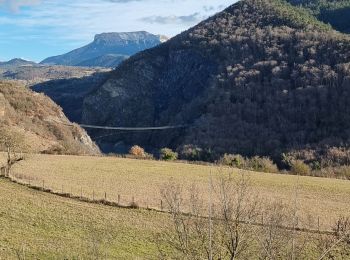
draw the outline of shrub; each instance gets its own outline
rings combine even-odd
[[[136,157],[145,158],[147,155],[144,149],[141,147],[137,145],[135,145],[131,147],[129,151],[129,154],[134,156]]]
[[[291,168],[291,172],[294,174],[299,175],[303,175],[305,176],[310,175],[311,170],[309,166],[302,161],[300,160],[294,160],[290,163]]]
[[[202,149],[196,146],[192,145],[187,145],[183,146],[179,153],[180,154],[180,158],[186,160],[195,161],[199,161],[202,159],[202,155],[203,151]]]
[[[243,169],[261,172],[277,173],[279,171],[277,167],[273,162],[272,160],[267,157],[260,157],[256,156],[252,158],[245,158],[242,156],[238,154],[225,154],[224,156],[220,158],[219,162],[220,164],[238,168]]]
[[[277,167],[270,158],[266,157],[260,157],[256,156],[252,158],[247,160],[246,163],[246,167],[250,170],[261,172],[272,173],[276,173],[279,171]]]
[[[345,179],[350,180],[350,167],[348,166],[343,166],[336,168],[334,171],[337,178],[341,178]]]
[[[168,161],[172,161],[177,160],[178,156],[178,153],[175,152],[168,148],[164,148],[160,150],[160,159]]]
[[[338,167],[332,167],[322,168],[321,170],[313,172],[313,175],[320,176],[318,177],[336,178],[350,180],[350,166],[340,166]]]
[[[238,154],[225,154],[224,156],[219,159],[219,164],[220,164],[233,167],[240,168],[242,168],[241,169],[245,167],[245,158],[242,156]]]

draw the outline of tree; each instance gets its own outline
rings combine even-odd
[[[7,159],[6,161],[6,165],[1,168],[1,172],[7,177],[10,175],[12,166],[16,163],[23,160],[24,158],[22,153],[25,148],[24,139],[24,135],[21,134],[17,132],[11,131],[10,131],[5,127],[1,127],[0,130],[0,149],[6,152]]]
[[[186,193],[182,187],[172,182],[167,185],[161,192],[163,198],[170,213],[171,213],[173,226],[167,232],[163,233],[161,238],[174,249],[174,255],[180,259],[235,259],[240,256],[249,258],[249,248],[251,244],[252,223],[256,222],[259,214],[258,205],[256,197],[250,188],[249,179],[243,174],[238,177],[228,176],[222,176],[215,183],[211,182],[210,186],[213,192],[215,202],[210,200],[210,218],[207,217],[206,202],[201,198],[200,194],[195,185],[191,186],[189,192],[189,202],[184,198]],[[165,254],[162,250],[163,257],[166,258]]]
[[[210,177],[209,188],[209,200],[202,199],[202,193],[193,184],[188,190],[173,181],[169,182],[161,191],[165,206],[171,216],[171,220],[162,233],[156,235],[162,259],[227,259],[231,260],[238,259],[262,259],[266,260],[281,259],[308,259],[311,253],[323,259],[327,256],[334,254],[335,258],[341,254],[345,260],[350,254],[350,219],[345,217],[338,220],[334,230],[334,236],[320,232],[299,232],[300,224],[307,228],[312,226],[310,215],[299,219],[297,202],[298,198],[298,183],[296,187],[294,205],[289,205],[278,200],[266,201],[266,198],[262,199],[254,192],[250,179],[242,172],[239,176],[235,175],[220,173],[219,177],[214,182]]]
[[[177,160],[178,156],[178,153],[175,152],[168,148],[164,148],[160,150],[160,158],[163,160],[169,161],[173,161]]]
[[[141,147],[137,145],[135,145],[131,147],[129,151],[129,154],[134,156],[137,157],[142,158],[146,157],[146,155],[145,150]]]

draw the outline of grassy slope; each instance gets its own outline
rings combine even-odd
[[[202,166],[179,163],[174,163],[100,157],[57,156],[41,155],[32,155],[27,161],[16,167],[15,171],[18,177],[30,178],[32,183],[42,186],[42,180],[46,181],[44,185],[59,191],[63,188],[65,192],[71,192],[79,196],[82,190],[84,196],[91,197],[94,190],[96,197],[103,198],[106,191],[108,199],[115,201],[120,193],[122,203],[127,204],[131,202],[133,195],[140,206],[160,208],[160,189],[171,179],[188,187],[194,183],[198,185],[204,197],[207,193],[208,177],[211,171],[215,175],[222,171],[238,172],[235,170],[226,168],[222,169],[212,166]],[[307,177],[300,177],[294,176],[257,173],[250,173],[254,185],[259,194],[267,200],[281,198],[287,202],[292,202],[296,183],[300,183],[299,206],[301,215],[308,213],[321,218],[321,224],[324,229],[329,229],[331,224],[340,215],[348,215],[350,211],[350,182],[341,180]]]
[[[100,256],[104,256],[108,259],[154,258],[157,253],[156,245],[152,241],[155,233],[161,229],[161,224],[166,222],[166,215],[158,214],[145,211],[117,209],[108,207],[83,203],[32,190],[0,179],[0,259],[16,259],[16,250],[25,253],[26,259],[64,259],[97,259],[93,249],[95,248],[100,252]]]

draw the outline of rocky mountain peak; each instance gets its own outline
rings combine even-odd
[[[94,38],[94,41],[87,45],[62,55],[48,58],[41,62],[42,64],[59,65],[82,66],[114,67],[120,64],[122,61],[139,52],[156,46],[164,42],[168,38],[164,36],[151,34],[145,31],[139,31],[135,32],[114,32],[97,34]],[[114,60],[111,60],[111,55],[115,56]]]

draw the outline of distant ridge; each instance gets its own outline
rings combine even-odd
[[[166,36],[156,35],[143,31],[137,32],[107,33],[97,34],[94,38],[94,42],[65,54],[48,58],[42,61],[41,64],[54,65],[83,66],[90,67],[115,67],[129,57],[141,51],[142,51],[156,46],[167,40]]]
[[[14,67],[25,66],[31,66],[36,65],[36,63],[31,61],[28,61],[20,58],[16,58],[5,62],[0,62],[0,68]]]

